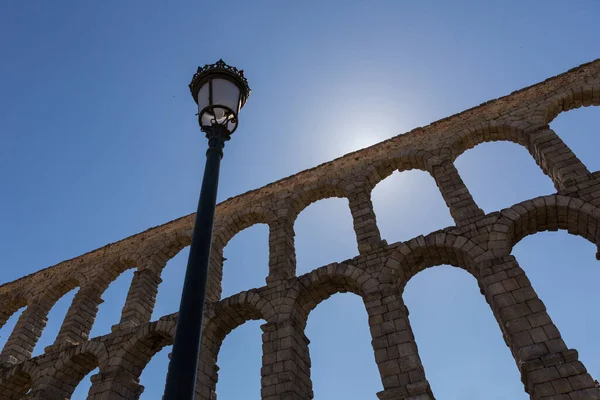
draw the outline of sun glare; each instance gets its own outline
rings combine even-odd
[[[336,157],[371,146],[396,135],[402,131],[403,127],[398,122],[398,117],[392,116],[387,112],[373,108],[367,112],[368,116],[365,116],[365,112],[364,108],[355,106],[351,104],[345,107],[339,114],[344,116],[341,121],[330,121],[327,128],[325,129],[328,145],[324,147],[327,153],[327,157]]]
[[[357,93],[351,93],[347,87],[335,88],[327,90],[330,107],[320,111],[314,117],[322,128],[322,134],[326,141],[324,148],[327,157],[333,158],[368,147],[395,136],[408,131],[418,125],[421,114],[411,109],[410,104],[403,104],[403,99],[375,84],[375,90],[369,90],[357,88]]]

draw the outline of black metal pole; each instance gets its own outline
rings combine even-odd
[[[229,139],[229,133],[224,127],[215,124],[211,127],[205,127],[209,141],[209,147],[206,154],[206,163],[195,222],[179,311],[178,318],[171,359],[168,370],[164,396],[163,400],[193,400],[194,396],[200,348],[203,315],[206,293],[208,271],[219,176],[220,164],[223,154],[224,142]]]

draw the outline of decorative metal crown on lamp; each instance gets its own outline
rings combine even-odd
[[[230,135],[238,126],[238,113],[247,101],[250,91],[244,72],[226,64],[222,59],[213,64],[208,64],[203,67],[199,67],[189,86],[192,95],[198,106],[199,125],[203,131],[214,125],[219,125],[226,129]]]

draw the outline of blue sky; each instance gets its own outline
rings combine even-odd
[[[545,79],[600,56],[599,0],[582,0],[566,5],[557,1],[501,1],[483,2],[331,1],[282,2],[257,0],[221,3],[191,2],[5,2],[0,13],[0,179],[2,183],[0,215],[0,282],[6,282],[194,211],[204,164],[205,140],[197,129],[194,104],[187,87],[196,66],[222,59],[245,70],[253,91],[240,119],[240,127],[225,149],[219,196],[222,200]],[[408,284],[404,295],[428,379],[439,399],[526,399],[515,363],[473,278],[463,271],[443,265],[420,273]],[[600,326],[597,316],[599,270],[591,243],[560,231],[529,236],[513,250],[571,349],[575,347],[594,377],[600,376],[600,350],[596,344]],[[315,399],[374,399],[381,386],[370,343],[366,312],[358,296],[339,293],[317,307],[310,316],[306,333],[310,340]],[[455,164],[480,207],[488,213],[534,196],[552,193],[554,187],[523,148],[513,143],[490,143],[466,151]],[[396,173],[375,187],[373,200],[382,236],[391,243],[454,224],[431,177],[420,171]],[[296,222],[296,243],[299,274],[333,261],[342,261],[358,254],[346,200],[327,199],[307,207]],[[261,322],[248,322],[227,336],[219,357],[218,400],[260,399]],[[225,250],[224,295],[263,285],[267,270],[268,229],[259,224],[236,235]],[[600,110],[586,107],[560,115],[551,126],[592,171],[600,169],[598,157]],[[187,254],[185,250],[166,265],[154,317],[176,311]],[[118,277],[105,294],[92,334],[107,334],[118,319],[133,272]],[[157,353],[140,379],[146,389],[141,399],[160,399],[169,348]],[[35,354],[53,342],[74,291],[56,303]],[[72,398],[83,399],[90,385],[87,376]],[[0,332],[2,346],[16,320],[16,314]]]

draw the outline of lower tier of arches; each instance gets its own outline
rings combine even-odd
[[[425,268],[446,264],[464,269],[475,277],[515,361],[525,388],[532,399],[600,399],[600,392],[575,351],[567,346],[519,264],[510,253],[511,246],[525,235],[533,233],[521,220],[531,221],[532,215],[508,209],[494,216],[495,240],[480,240],[474,235],[464,235],[456,230],[439,231],[404,243],[382,247],[343,263],[329,264],[302,276],[237,294],[207,306],[197,384],[197,400],[216,400],[217,360],[223,339],[234,329],[249,320],[263,320],[263,360],[261,385],[263,400],[290,399],[310,400],[314,397],[310,375],[310,357],[304,332],[309,314],[320,303],[335,293],[352,292],[362,298],[369,318],[372,347],[384,390],[376,395],[383,400],[435,399],[426,376],[402,298],[403,288],[410,278]],[[8,399],[68,399],[82,378],[97,367],[100,371],[93,377],[88,399],[138,399],[143,391],[138,378],[154,354],[173,342],[177,315],[172,314],[142,326],[118,329],[110,334],[76,345],[62,344],[43,355],[0,370],[0,397]],[[567,219],[558,218],[556,227],[594,240],[589,221],[599,213],[575,200],[565,203],[559,195],[537,202],[557,210],[558,217],[566,210]],[[543,216],[550,227],[554,214],[546,212]],[[579,223],[575,215],[586,215],[588,224]],[[575,231],[575,227],[585,228],[585,233]]]

